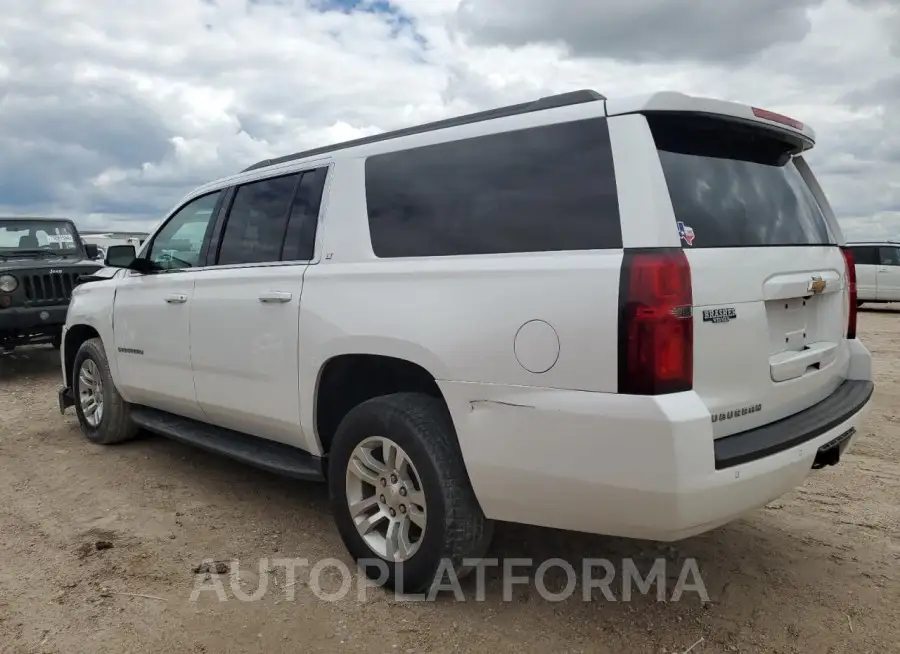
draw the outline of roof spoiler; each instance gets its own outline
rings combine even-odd
[[[717,118],[750,124],[766,128],[779,133],[787,140],[795,144],[799,153],[808,150],[815,146],[816,134],[811,127],[793,118],[768,110],[739,103],[710,98],[690,96],[682,93],[665,91],[646,95],[607,101],[606,108],[608,116],[636,113],[665,113],[702,114]]]

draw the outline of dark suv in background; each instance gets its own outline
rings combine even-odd
[[[73,222],[69,220],[45,218],[0,218],[0,354],[10,351],[21,344],[50,343],[58,347],[72,291],[82,276],[91,274],[103,266],[93,259],[98,255],[97,246],[83,243]]]

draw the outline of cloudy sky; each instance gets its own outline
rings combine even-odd
[[[592,88],[610,96],[668,89],[731,99],[786,113],[813,125],[819,138],[811,160],[850,237],[900,237],[900,0],[152,0],[4,0],[0,32],[0,214],[70,215],[83,228],[150,228],[193,186],[238,170],[260,159],[394,128],[580,88]]]

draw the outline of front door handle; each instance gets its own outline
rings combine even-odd
[[[166,296],[165,301],[171,304],[182,304],[187,302],[187,295],[183,294],[174,294]]]
[[[888,272],[891,270],[887,267],[879,267],[878,270],[878,272]]]
[[[259,301],[263,303],[284,303],[289,302],[292,298],[292,294],[288,292],[271,291],[259,295]]]

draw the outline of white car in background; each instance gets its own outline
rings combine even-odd
[[[857,288],[858,306],[865,302],[874,303],[900,302],[900,243],[885,241],[848,242],[847,247],[852,254],[857,270]]]

